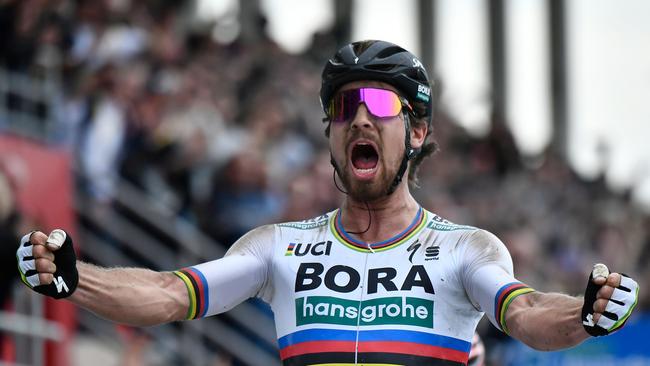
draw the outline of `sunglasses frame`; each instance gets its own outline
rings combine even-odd
[[[371,89],[387,91],[392,93],[397,97],[400,102],[401,106],[400,113],[406,108],[408,112],[413,113],[413,109],[408,100],[397,93],[397,92],[390,89],[375,87],[360,87],[358,88],[350,89],[343,91],[338,92],[334,94],[330,101],[328,108],[326,110],[326,114],[327,116],[323,118],[322,122],[339,123],[347,123],[350,119],[342,121],[334,121],[333,117],[327,112],[332,108],[332,105],[339,94],[345,92],[352,90]],[[364,100],[360,99],[354,112],[356,114],[359,105],[363,103],[366,107],[369,114],[375,118],[381,119],[385,119],[397,117],[399,113],[393,116],[387,116],[383,117],[377,116],[373,114],[370,108]]]

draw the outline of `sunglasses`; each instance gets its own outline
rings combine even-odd
[[[405,106],[411,112],[412,108],[406,99],[401,97],[396,93],[390,90],[377,88],[359,88],[342,91],[336,94],[332,99],[327,109],[327,114],[331,122],[339,123],[351,120],[355,115],[360,103],[364,103],[369,113],[376,118],[389,118],[398,116]]]

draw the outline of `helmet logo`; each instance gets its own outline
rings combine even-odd
[[[418,85],[418,92],[416,96],[416,99],[421,100],[425,102],[429,102],[430,99],[430,95],[431,91],[429,87],[421,85]]]
[[[422,63],[417,58],[413,58],[412,60],[413,64],[413,67],[417,67],[423,69],[424,69],[424,67]]]
[[[354,62],[356,65],[358,63],[359,57],[355,57]]]

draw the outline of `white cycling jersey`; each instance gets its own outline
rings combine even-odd
[[[485,313],[496,327],[505,331],[504,316],[508,304],[517,296],[533,290],[513,278],[512,261],[506,248],[500,240],[490,233],[473,227],[456,225],[420,208],[412,223],[401,233],[390,239],[376,243],[365,243],[352,238],[342,227],[339,209],[310,220],[264,226],[247,233],[230,249],[224,258],[180,270],[175,272],[187,284],[191,304],[187,318],[197,318],[224,312],[250,297],[256,296],[271,304],[274,314],[281,359],[284,365],[466,365],[476,324]]]

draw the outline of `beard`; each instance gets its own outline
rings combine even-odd
[[[340,170],[337,166],[335,171],[339,176],[348,195],[352,198],[358,201],[372,202],[386,196],[394,179],[398,169],[389,169],[388,166],[381,157],[377,163],[381,165],[384,169],[380,169],[378,173],[372,180],[362,181],[355,178],[349,166],[353,163],[347,158],[345,163]]]

